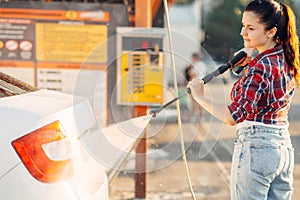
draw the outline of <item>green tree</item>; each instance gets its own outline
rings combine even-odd
[[[204,40],[202,44],[203,48],[216,60],[222,62],[226,62],[232,56],[234,52],[242,47],[242,37],[240,36],[241,22],[242,11],[243,11],[245,5],[239,0],[218,0],[218,4],[208,13],[207,18],[203,22],[203,29],[205,32],[205,36]]]
[[[203,48],[217,61],[223,62],[227,62],[233,55],[233,53],[244,47],[243,46],[243,41],[240,35],[242,14],[245,7],[251,0],[215,0],[217,4],[208,14],[206,18],[203,21],[203,29],[205,33],[205,37],[202,43]],[[279,2],[283,2],[289,5],[294,8],[291,0],[279,0]],[[293,9],[294,11],[297,9]]]
[[[195,0],[177,0],[176,3],[177,4],[190,4],[194,3]]]

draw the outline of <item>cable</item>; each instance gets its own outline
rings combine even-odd
[[[189,171],[186,156],[184,142],[182,127],[181,120],[181,114],[179,105],[179,101],[177,101],[176,104],[177,113],[178,113],[177,117],[178,125],[180,133],[180,139],[181,149],[184,165],[185,165],[186,175],[189,187],[193,200],[197,200],[196,199],[193,189],[189,173]],[[175,61],[173,51],[173,47],[171,34],[170,27],[170,22],[169,17],[167,0],[164,0],[164,4],[166,19],[167,27],[168,31],[168,35],[171,54],[171,60],[173,72],[174,84],[176,94],[178,94],[178,90],[176,74]]]

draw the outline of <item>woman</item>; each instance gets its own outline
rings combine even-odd
[[[203,82],[198,80],[194,80],[189,83],[187,87],[191,89],[191,93],[194,99],[203,107],[217,118],[231,125],[237,125],[237,138],[235,142],[235,146],[232,163],[231,178],[231,198],[244,200],[247,199],[278,199],[282,200],[291,199],[292,192],[294,159],[294,154],[288,130],[288,112],[295,87],[300,85],[299,46],[299,40],[296,33],[295,21],[295,17],[292,11],[286,4],[282,4],[272,0],[254,0],[248,4],[243,14],[241,34],[244,40],[245,50],[250,58],[252,50],[257,50],[260,54],[249,62],[247,71],[234,85],[231,93],[232,103],[228,106],[215,103],[201,95],[201,87],[203,87]]]

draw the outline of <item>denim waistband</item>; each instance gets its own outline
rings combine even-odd
[[[241,134],[260,135],[264,135],[273,134],[283,136],[289,136],[289,133],[288,128],[278,128],[268,127],[260,125],[252,125],[247,127],[243,127],[239,129],[238,129],[236,133],[238,137]]]

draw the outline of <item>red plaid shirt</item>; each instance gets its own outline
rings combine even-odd
[[[294,94],[295,84],[293,77],[287,66],[286,62],[284,62],[284,54],[282,46],[279,46],[265,51],[252,60],[248,65],[248,72],[245,74],[235,82],[231,92],[232,103],[228,107],[234,119],[238,124],[245,120],[274,125],[288,125],[288,111],[290,107],[291,99]]]

